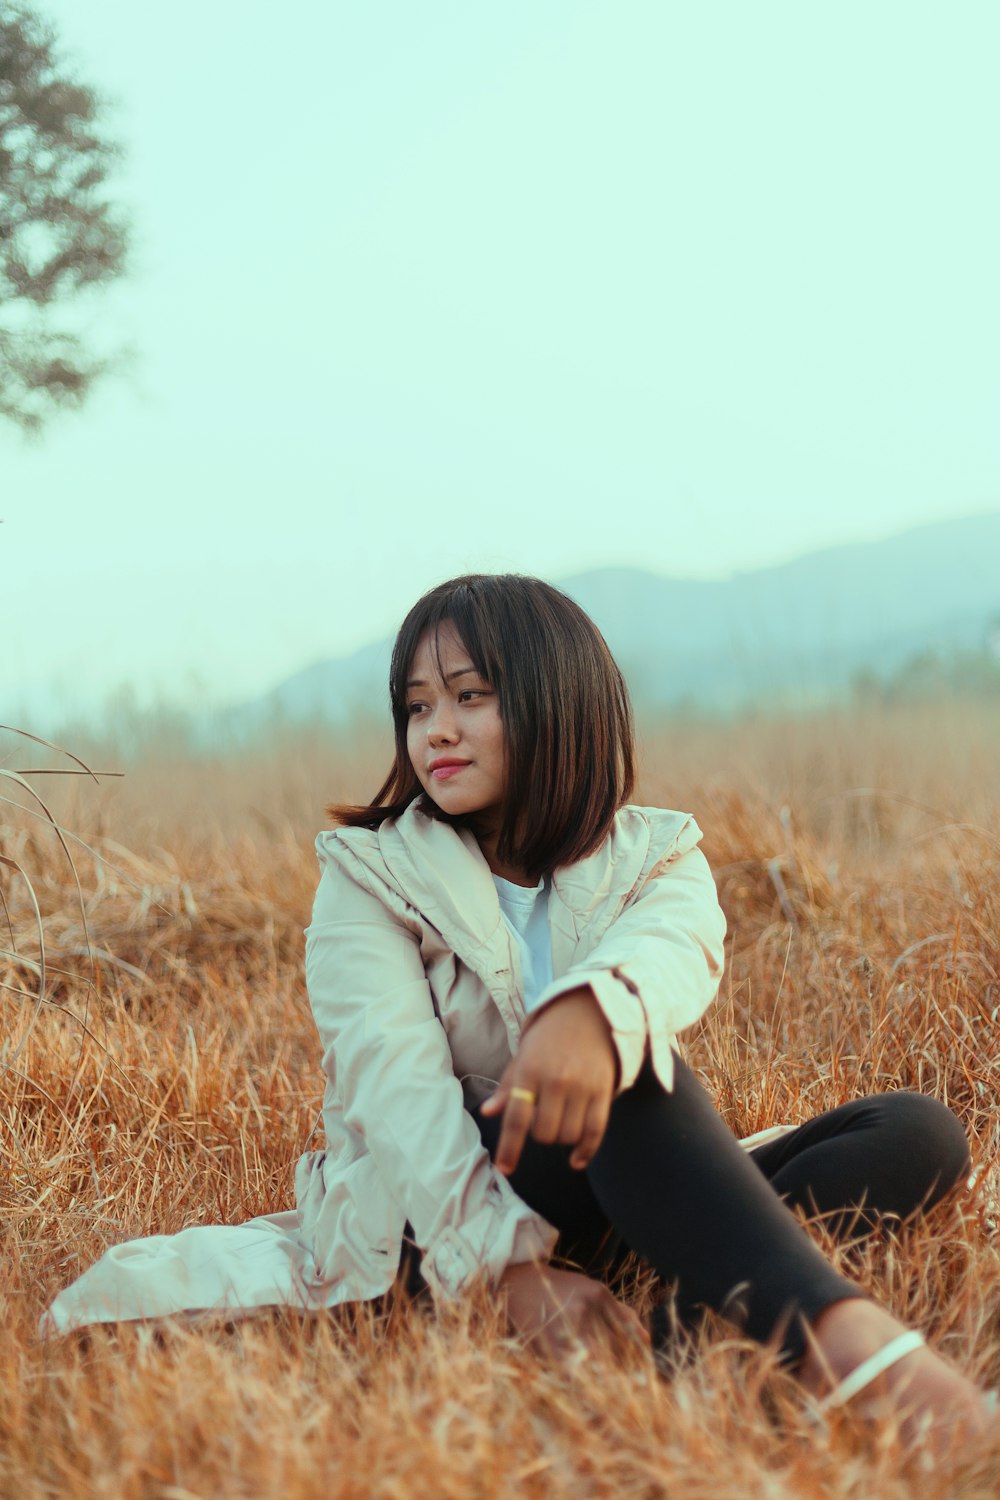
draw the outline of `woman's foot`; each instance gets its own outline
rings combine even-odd
[[[903,1355],[848,1402],[846,1408],[898,1419],[903,1440],[911,1444],[925,1434],[938,1451],[979,1440],[992,1432],[1000,1434],[997,1409],[979,1388],[923,1344]],[[872,1300],[849,1297],[826,1307],[811,1326],[809,1343],[797,1373],[808,1392],[821,1399],[827,1397],[857,1367],[906,1331],[901,1324]]]

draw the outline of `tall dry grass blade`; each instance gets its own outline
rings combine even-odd
[[[0,864],[14,870],[23,880],[34,912],[38,937],[40,959],[38,966],[39,985],[31,1017],[20,1042],[13,1052],[14,1060],[20,1055],[33,1027],[44,998],[46,978],[45,965],[45,947],[44,930],[41,912],[31,881],[27,873],[18,862],[0,853]],[[4,1041],[4,1053],[8,1043]]]
[[[99,774],[125,774],[123,773],[96,773],[82,759],[63,747],[55,744],[42,737],[18,727],[0,724],[0,731],[7,731],[65,755],[75,762],[76,766],[96,780]]]
[[[42,797],[34,789],[19,773],[5,768],[0,768],[0,776],[12,781],[21,786],[35,799],[42,810],[42,814],[17,802],[13,799],[4,797],[0,799],[9,805],[18,806],[21,810],[44,818],[54,831],[72,871],[78,894],[82,920],[86,934],[86,914],[82,888],[76,866],[63,831]]]
[[[22,776],[35,775],[74,776],[85,775],[90,775],[96,779],[100,776],[109,777],[124,777],[126,772],[101,770],[94,772],[72,768],[33,768],[21,767],[17,773]]]
[[[56,822],[49,813],[44,814],[11,798],[0,796],[0,803],[5,803],[44,824],[53,826],[62,843],[64,839],[77,844],[87,852],[94,859],[135,889],[141,892],[143,888],[142,884],[108,859],[97,849],[73,831]],[[0,776],[13,776],[17,773],[11,773],[0,767]],[[171,915],[166,907],[159,906],[165,915]],[[76,875],[75,867],[70,856],[70,862]]]
[[[85,902],[77,868],[64,833],[45,801],[24,778],[23,774],[0,766],[0,775],[24,789],[36,802],[50,825],[54,830],[70,867],[76,887],[86,951],[93,970],[95,962],[91,947]],[[36,916],[39,946],[39,984],[38,997],[30,1022],[12,1056],[16,1059],[24,1048],[37,1019],[39,1009],[45,998],[45,942],[40,910],[30,879],[17,864],[12,863],[25,881]],[[69,773],[89,775],[99,786],[98,775],[81,758],[44,738],[12,726],[0,725],[1,728],[69,757],[78,769]],[[81,1025],[85,1034],[92,1034],[89,1024],[90,992],[88,988]],[[37,808],[24,807],[13,799],[4,797],[0,800],[34,816],[41,817]],[[76,1068],[70,1081],[71,1088],[82,1061],[82,1041]],[[13,865],[10,860],[0,854],[4,864]]]

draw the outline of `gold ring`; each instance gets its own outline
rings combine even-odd
[[[534,1091],[518,1087],[513,1087],[510,1091],[510,1099],[515,1099],[522,1100],[531,1104],[536,1104],[537,1096]]]

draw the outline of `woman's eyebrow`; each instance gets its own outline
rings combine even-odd
[[[462,669],[458,669],[446,675],[445,680],[447,682],[457,677],[470,673],[479,675],[476,668],[470,666]],[[407,688],[426,686],[427,684],[423,679],[411,679],[406,684]]]

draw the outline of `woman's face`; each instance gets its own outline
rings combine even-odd
[[[505,783],[504,736],[496,695],[490,684],[476,672],[469,655],[451,621],[443,621],[438,632],[441,672],[439,676],[431,633],[425,634],[418,644],[407,676],[406,699],[408,712],[407,749],[411,763],[424,792],[448,814],[499,813]],[[436,762],[459,762],[455,768],[434,770]]]

